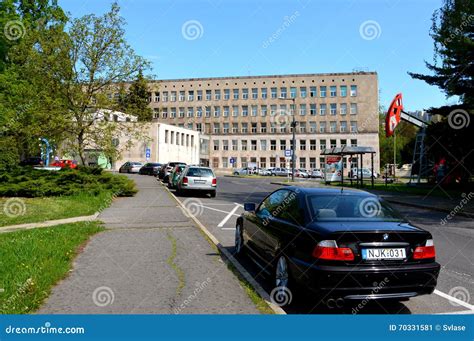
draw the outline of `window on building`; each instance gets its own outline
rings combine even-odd
[[[205,123],[205,132],[206,134],[210,134],[211,132],[211,127],[210,123]]]
[[[174,138],[175,137],[174,133],[175,135],[174,131],[171,131],[170,136],[170,144],[174,144]]]
[[[252,105],[251,108],[251,116],[257,116],[258,111],[257,109],[257,105]]]
[[[286,128],[287,124],[285,123],[280,123],[280,133],[286,133],[287,129]]]
[[[212,90],[206,90],[206,100],[209,101],[212,99]]]
[[[270,132],[272,133],[276,133],[277,129],[277,125],[275,123],[271,123]]]
[[[229,141],[227,140],[223,140],[222,143],[223,149],[224,151],[228,151],[229,149]]]
[[[319,161],[320,163],[320,168],[321,170],[325,169],[325,159],[324,157],[320,157]]]
[[[194,108],[192,107],[188,107],[187,112],[187,116],[188,118],[193,117],[194,117]]]
[[[285,87],[281,87],[280,90],[280,97],[283,98],[287,98],[287,88]]]
[[[180,107],[179,110],[179,116],[180,118],[184,118],[185,116],[185,109],[184,107]]]
[[[299,112],[301,116],[305,116],[306,114],[306,104],[300,104],[300,108]]]
[[[259,167],[262,168],[266,168],[266,159],[265,157],[261,157],[260,160]]]
[[[232,123],[232,133],[238,133],[239,131],[238,127],[238,123]]]
[[[177,97],[177,93],[176,91],[172,91],[170,97],[170,101],[172,102],[176,102]]]
[[[317,168],[316,162],[316,158],[313,157],[309,159],[310,161],[310,169],[314,169]]]
[[[176,109],[177,111],[176,107],[172,107],[174,108],[171,108],[171,112],[170,114],[171,118],[176,118],[176,113],[177,113]]]
[[[187,124],[187,128],[192,130],[193,128],[193,123],[191,122]]]
[[[165,90],[162,94],[162,100],[163,102],[167,102],[168,100],[168,92],[166,91]]]
[[[179,94],[179,101],[185,101],[185,91],[180,91]]]
[[[257,133],[257,124],[256,122],[252,122],[251,125],[251,132],[253,133]]]
[[[358,132],[357,123],[356,121],[351,121],[350,124],[350,131],[356,133]]]
[[[202,101],[202,97],[203,95],[202,90],[198,90],[197,92],[197,96],[196,97],[197,101]]]
[[[271,105],[270,108],[270,114],[271,116],[275,116],[276,115],[277,105]]]
[[[213,143],[213,149],[214,151],[218,151],[219,149],[219,140],[214,140]]]
[[[330,106],[330,114],[332,115],[336,115],[337,113],[337,107],[336,103],[331,103]]]
[[[287,108],[286,104],[281,104],[280,107],[280,115],[286,115],[287,113]]]
[[[315,116],[317,113],[317,109],[316,104],[310,104],[310,114],[311,116]]]
[[[202,132],[202,123],[197,123],[196,125],[196,129],[198,132]]]
[[[219,134],[220,132],[220,123],[214,123],[214,127],[213,130],[214,134]]]
[[[325,133],[326,131],[326,122],[320,122],[319,127],[320,127],[319,131],[320,129],[320,133]]]
[[[258,99],[258,88],[252,88],[252,99]]]
[[[340,124],[340,132],[347,132],[347,122],[345,121],[341,121]]]
[[[337,95],[337,87],[335,86],[330,86],[330,97],[336,97]]]
[[[357,85],[351,85],[350,90],[350,96],[353,97],[357,96]]]
[[[341,85],[340,88],[340,96],[342,97],[346,97],[347,95],[347,86],[345,85]]]
[[[313,121],[309,122],[309,128],[310,126],[309,130],[311,130],[308,132],[312,133],[316,133],[317,131],[317,123]]]
[[[325,116],[327,111],[327,104],[323,104],[325,103],[321,104],[320,105],[320,116]]]
[[[243,168],[249,167],[248,166],[247,157],[241,157],[241,163]]]
[[[242,126],[241,132],[244,133],[248,133],[248,123],[243,123],[241,124]]]
[[[261,88],[261,98],[263,99],[267,99],[267,88]]]
[[[321,139],[320,142],[320,150],[322,151],[326,149],[327,148],[327,144],[325,143],[327,143],[326,139]]]
[[[222,157],[222,168],[228,168],[228,157]]]
[[[168,110],[167,108],[163,108],[162,111],[162,118],[165,119],[168,117]]]
[[[257,140],[251,140],[251,149],[252,151],[256,151],[257,149]]]
[[[277,89],[276,87],[272,87],[271,90],[271,97],[272,99],[276,99],[277,97]]]
[[[335,133],[337,130],[337,122],[333,121],[331,121],[330,124],[330,133]]]
[[[299,122],[299,129],[300,133],[306,133],[306,122]]]
[[[321,86],[320,89],[320,96],[321,98],[325,98],[326,96],[327,91],[327,87],[325,86]]]
[[[334,148],[337,147],[337,140],[335,139],[330,139],[330,148]]]
[[[228,134],[229,132],[229,123],[223,123],[223,132],[224,134]]]
[[[219,117],[220,115],[220,106],[214,106],[214,117]]]
[[[300,97],[302,98],[306,98],[307,96],[307,88],[305,87],[300,87]]]
[[[178,132],[176,132],[176,142],[175,140],[177,146],[178,145],[180,144],[180,133]]]
[[[291,87],[290,90],[290,98],[296,98],[297,94],[297,90],[296,87]]]
[[[280,157],[279,160],[279,167],[284,168],[286,167],[287,162],[285,157]]]
[[[304,150],[302,151],[306,150],[306,140],[300,140],[300,150]]]
[[[188,90],[188,101],[193,101],[194,99],[194,91],[190,90],[189,92]]]
[[[266,133],[267,131],[267,124],[266,122],[262,122],[260,125],[260,132],[262,133]]]
[[[229,106],[224,106],[223,111],[223,117],[228,117],[229,115]]]
[[[305,157],[301,157],[299,161],[299,164],[300,168],[305,169],[306,169],[306,159]]]
[[[248,141],[246,140],[241,140],[241,150],[243,151],[247,151],[248,147]]]
[[[205,117],[209,118],[210,116],[211,118],[211,108],[210,106],[206,106],[205,109]]]
[[[213,157],[212,160],[212,164],[213,168],[219,168],[219,158],[215,157]]]
[[[351,142],[351,146],[353,147],[357,147],[357,139],[351,139],[350,142]]]
[[[233,98],[234,100],[238,100],[239,98],[239,89],[233,89]]]
[[[316,86],[311,86],[310,89],[310,97],[316,97],[317,95],[317,91]]]
[[[276,166],[276,158],[274,157],[270,157],[270,166],[271,168],[275,168]]]
[[[238,140],[232,140],[232,149],[233,151],[237,151],[238,149]]]
[[[284,151],[285,149],[286,151],[286,140],[280,140],[280,150]]]
[[[221,100],[221,90],[215,90],[214,93],[214,97],[216,101]]]
[[[261,105],[261,116],[263,117],[267,115],[267,105]]]
[[[358,112],[357,103],[351,103],[350,106],[350,114],[353,115],[357,114]]]
[[[262,151],[266,151],[267,149],[267,140],[263,139],[261,140],[260,141],[260,148]]]
[[[248,99],[248,88],[244,88],[243,90],[242,88],[242,98],[244,99]]]
[[[311,139],[310,142],[310,150],[312,151],[316,150],[316,141],[315,139]]]
[[[229,100],[230,98],[230,89],[224,89],[224,100]]]
[[[277,150],[277,141],[275,140],[270,140],[270,150],[275,151]]]
[[[342,103],[341,105],[340,103],[340,114],[342,115],[346,115],[347,113],[347,105],[346,103]]]
[[[165,130],[165,143],[168,143],[169,139],[169,130]]]
[[[238,115],[239,109],[238,111],[238,106],[234,105],[233,107],[232,105],[232,115],[233,117],[237,117]]]
[[[248,115],[248,106],[242,106],[242,115],[243,117],[247,117]]]
[[[154,102],[155,100],[155,102],[159,102],[160,100],[160,92],[155,92]]]
[[[345,139],[341,139],[340,142],[340,146],[342,147],[347,146],[347,140]]]

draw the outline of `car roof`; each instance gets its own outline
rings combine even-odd
[[[281,189],[287,189],[295,191],[304,195],[338,195],[342,194],[347,195],[363,195],[377,197],[373,194],[362,190],[357,189],[343,188],[342,187],[338,188],[317,188],[311,187],[313,188],[307,188],[295,186],[288,186]]]

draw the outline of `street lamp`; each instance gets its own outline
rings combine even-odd
[[[279,97],[280,100],[291,100],[293,104],[293,109],[291,126],[293,130],[292,133],[293,133],[292,138],[292,175],[291,173],[292,182],[294,182],[295,166],[296,154],[295,156],[296,146],[296,139],[295,135],[297,122],[295,120],[295,112],[293,111],[296,111],[295,97],[289,98],[283,97]]]

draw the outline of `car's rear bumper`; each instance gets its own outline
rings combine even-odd
[[[361,266],[337,266],[313,265],[293,259],[290,266],[292,275],[298,283],[315,293],[326,297],[358,300],[362,299],[402,299],[432,293],[436,286],[441,265],[435,262],[424,264],[373,267]]]
[[[215,192],[217,189],[217,187],[203,186],[188,186],[190,187],[185,186],[181,186],[180,189],[183,191],[192,191],[211,192]]]

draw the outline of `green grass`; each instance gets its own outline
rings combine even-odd
[[[172,245],[172,251],[170,255],[167,260],[167,264],[174,270],[177,276],[178,280],[178,285],[176,289],[176,296],[180,295],[185,285],[185,276],[184,272],[175,262],[175,261],[177,254],[177,242],[175,237],[171,235],[168,231],[167,236],[167,237],[170,241]]]
[[[112,200],[112,195],[108,192],[102,192],[97,195],[83,193],[70,196],[35,198],[0,198],[0,226],[41,222],[48,220],[67,218],[79,216],[91,215],[108,207]]]
[[[97,222],[80,222],[82,223],[66,224],[48,228],[43,228],[0,234],[0,314],[23,314],[32,312],[38,309],[43,301],[47,298],[53,285],[66,276],[71,268],[73,260],[90,236],[105,229]]]

